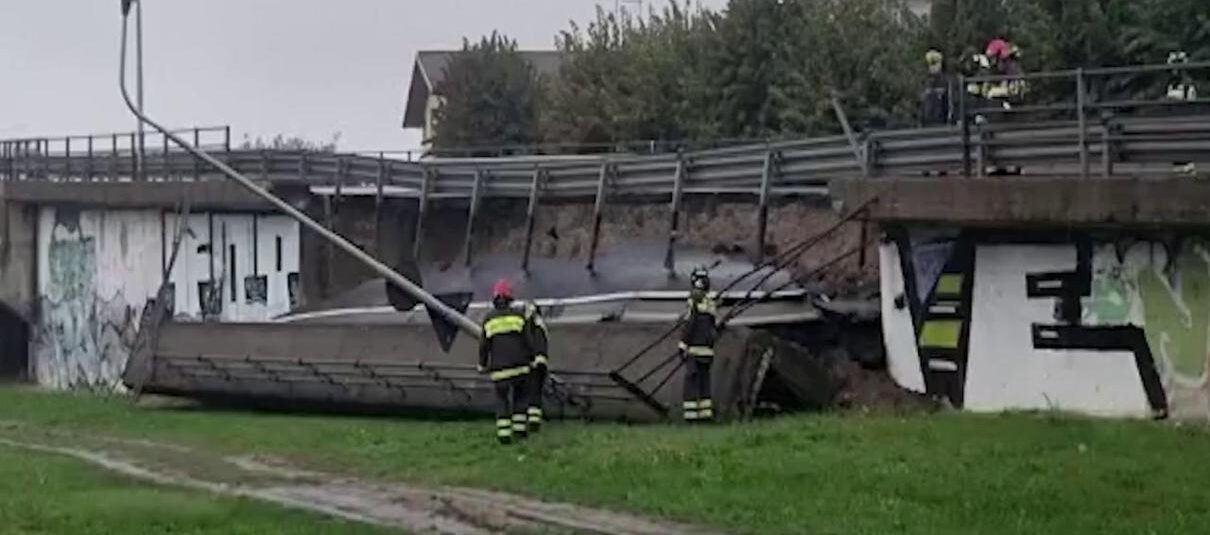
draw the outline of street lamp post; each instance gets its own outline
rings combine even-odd
[[[144,78],[142,12],[142,1],[138,0],[135,7],[136,29],[136,93],[137,105],[140,112],[144,112]],[[146,180],[145,171],[145,145],[145,123],[140,119],[137,124],[138,138],[138,147],[136,161],[136,177],[140,180]]]

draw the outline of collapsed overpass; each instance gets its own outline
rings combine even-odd
[[[962,197],[947,193],[962,185],[997,188],[1012,180],[1022,184],[1107,179],[1107,183],[1144,183],[1172,175],[1173,163],[1205,163],[1210,136],[1196,101],[1179,114],[1124,114],[1056,120],[993,121],[976,129],[955,127],[871,133],[672,154],[556,158],[402,161],[383,155],[231,150],[225,129],[198,129],[189,133],[228,163],[388,263],[401,267],[414,262],[425,279],[448,289],[482,293],[484,282],[500,273],[531,281],[533,297],[550,297],[562,284],[542,284],[551,274],[574,272],[578,293],[675,289],[692,266],[717,259],[761,265],[818,232],[826,235],[785,265],[784,277],[829,276],[828,283],[853,286],[874,278],[876,224],[889,221],[879,214],[922,206],[899,194],[912,183],[937,194],[935,214],[959,207],[981,215],[980,204],[954,203]],[[167,148],[155,150],[119,136],[4,141],[0,145],[1,194],[19,222],[39,238],[26,240],[37,268],[11,260],[3,268],[31,274],[10,299],[30,301],[35,376],[50,363],[52,385],[116,387],[131,355],[145,348],[163,358],[132,385],[187,393],[207,373],[224,379],[223,395],[233,395],[228,378],[251,372],[262,387],[292,376],[327,385],[316,397],[333,396],[343,378],[380,382],[387,373],[344,362],[334,371],[292,358],[288,345],[263,350],[267,362],[251,362],[256,355],[232,345],[211,354],[180,355],[183,340],[247,340],[250,335],[224,337],[223,325],[167,325],[160,332],[169,337],[150,340],[141,327],[148,298],[157,296],[161,274],[175,251],[184,256],[171,267],[164,315],[183,321],[266,321],[291,310],[321,310],[371,279],[366,270],[288,222],[274,220],[266,205],[223,181],[186,154]],[[903,386],[938,396],[955,381],[944,357],[926,360],[928,389],[902,378]],[[394,333],[400,342],[380,351],[374,362],[431,362],[429,349],[406,359],[412,334]],[[608,340],[650,338],[649,326],[622,321]],[[588,372],[607,375],[617,363],[586,359]],[[640,274],[611,281],[616,265],[638,265]],[[432,382],[450,381],[450,371],[411,370]],[[732,355],[749,355],[749,335],[738,335]],[[112,295],[115,286],[122,290],[118,307],[87,296]],[[840,200],[855,222],[843,223],[830,204]],[[1028,178],[990,176],[1007,167],[1020,169]],[[936,215],[921,224],[969,222]],[[267,364],[283,358],[293,369],[280,371]],[[636,247],[645,251],[641,261],[624,261]],[[82,326],[68,339],[60,335],[67,325]],[[743,359],[738,364],[755,373],[762,367]],[[191,361],[171,370],[161,368],[180,358]],[[920,336],[927,322],[920,318],[911,328]],[[828,198],[828,182],[845,191]],[[176,374],[174,386],[153,381]],[[992,220],[1014,228],[1020,220]],[[308,331],[330,327],[307,324]]]

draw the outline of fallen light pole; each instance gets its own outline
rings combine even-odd
[[[122,0],[122,12],[123,18],[121,38],[120,81],[121,94],[128,108],[140,121],[149,125],[193,156],[211,165],[252,193],[269,203],[364,264],[393,284],[466,333],[476,338],[481,338],[482,332],[479,326],[464,315],[427,292],[419,286],[362,250],[338,234],[326,228],[302,212],[266,190],[210,154],[192,145],[144,115],[132,100],[126,86],[126,65],[129,13],[132,3],[139,0]]]

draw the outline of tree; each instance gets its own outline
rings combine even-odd
[[[560,50],[569,56],[551,89],[542,127],[548,141],[584,144],[609,144],[626,141],[649,140],[669,141],[700,137],[713,133],[712,106],[705,58],[713,49],[713,14],[680,5],[673,1],[660,12],[651,12],[645,20],[615,15],[598,8],[596,19],[583,30],[576,26],[560,34],[557,43]]]
[[[453,56],[445,69],[445,76],[433,90],[443,101],[434,114],[434,135],[429,141],[436,150],[463,147],[496,147],[534,144],[539,138],[537,111],[542,94],[542,81],[531,64],[518,52],[516,41],[495,33],[474,44],[464,40],[463,50]],[[485,154],[495,154],[495,150],[486,150]]]

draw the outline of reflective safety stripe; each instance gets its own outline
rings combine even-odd
[[[510,420],[506,418],[501,418],[496,421],[498,427],[507,427],[511,424],[511,420]]]
[[[712,409],[712,399],[704,399],[698,401],[698,407],[702,409]]]
[[[534,365],[548,365],[548,359],[546,355],[541,355],[541,354],[534,357],[533,362]]]
[[[691,298],[688,300],[690,308],[702,313],[715,314],[717,313],[717,302],[713,295],[702,298],[701,300],[696,301]]]
[[[528,422],[532,424],[535,423],[541,423],[542,421],[542,416],[540,415],[529,415]]]
[[[485,337],[490,338],[500,334],[515,333],[521,333],[524,327],[525,320],[521,315],[509,314],[492,318],[485,322],[483,326]]]
[[[504,380],[526,374],[530,372],[530,367],[526,365],[491,372],[490,378],[495,381]]]
[[[511,426],[507,428],[502,428],[497,430],[497,436],[501,438],[507,438],[513,436],[513,430]]]
[[[713,417],[713,413],[712,409],[703,409],[699,411],[699,419],[708,419]]]
[[[526,421],[526,415],[522,413],[517,413],[519,414],[513,414],[512,417],[512,422],[522,422]]]
[[[697,401],[683,401],[682,405],[683,409],[696,409],[700,406]]]
[[[511,425],[511,421],[508,419],[497,419],[497,437],[511,437],[513,431]]]
[[[709,346],[691,346],[681,341],[678,346],[681,350],[686,351],[690,356],[703,357],[711,357],[715,356],[715,351],[713,347]]]
[[[535,415],[540,417],[543,413],[543,409],[536,407],[529,407],[527,411],[527,415],[533,416]]]
[[[699,417],[699,413],[696,411],[683,411],[683,418],[686,420],[697,420]]]

